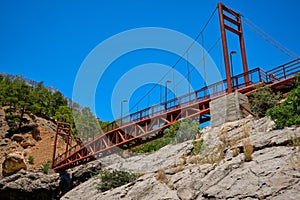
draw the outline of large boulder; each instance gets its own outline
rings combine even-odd
[[[23,141],[24,139],[23,135],[21,134],[15,134],[12,136],[12,140],[18,142],[19,143]]]
[[[53,174],[51,175],[47,175],[40,172],[29,172],[24,170],[20,170],[19,172],[10,176],[5,177],[2,179],[0,179],[0,199],[11,199],[34,200],[41,200],[58,199],[61,194],[60,182],[60,177],[58,173]]]
[[[38,126],[37,126],[35,127],[34,128],[32,132],[32,136],[34,140],[35,139],[37,141],[43,140],[42,139],[40,135],[41,133],[41,128]]]
[[[24,148],[31,147],[31,146],[35,146],[36,142],[33,138],[29,137],[25,137],[23,141],[19,143],[21,144],[20,145]]]
[[[21,170],[22,169],[27,169],[27,166],[23,154],[19,152],[14,152],[16,153],[12,153],[7,156],[2,164],[2,175],[6,176],[9,175],[13,174]]]

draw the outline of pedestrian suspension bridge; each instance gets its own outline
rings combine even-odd
[[[120,150],[126,150],[159,138],[163,136],[164,130],[169,127],[177,121],[189,118],[203,123],[210,120],[210,109],[209,104],[212,100],[233,92],[239,92],[248,95],[255,91],[258,85],[262,84],[267,85],[276,91],[287,92],[294,86],[296,74],[300,72],[300,59],[292,52],[273,39],[268,39],[270,43],[290,57],[291,61],[267,71],[260,68],[256,68],[248,70],[242,25],[242,15],[220,3],[213,12],[214,15],[218,11],[221,32],[222,50],[226,74],[226,79],[204,87],[186,94],[149,107],[130,114],[114,121],[103,128],[102,129],[103,134],[89,141],[80,143],[72,141],[69,124],[57,122],[57,127],[53,153],[52,168],[56,170],[63,170],[69,168],[112,154]],[[229,58],[228,47],[226,36],[227,30],[238,36],[243,68],[243,73],[235,75],[232,74]],[[260,30],[249,20],[245,20],[246,25],[255,31],[262,38],[267,39],[267,34]],[[56,152],[58,137],[63,137],[66,144],[65,152],[61,153]]]

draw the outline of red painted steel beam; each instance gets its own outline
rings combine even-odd
[[[198,119],[202,122],[202,116],[205,116],[210,113],[209,102],[226,94],[226,93],[222,88],[221,92],[217,90],[208,97],[206,93],[202,94],[205,96],[199,96],[194,100],[187,103],[183,107],[178,106],[172,110],[168,110],[163,113],[158,112],[145,118],[141,115],[141,120],[137,121],[133,121],[122,126],[109,131],[94,140],[87,143],[83,146],[77,145],[76,147],[71,149],[63,154],[66,158],[57,162],[53,162],[53,167],[55,170],[69,168],[95,159],[96,158],[108,155],[121,149],[128,149],[163,136],[163,130],[167,128],[179,120],[190,118]],[[252,84],[247,86],[245,82],[241,83],[241,87],[236,90],[247,95],[252,91],[255,91],[257,84],[262,84],[262,73],[265,73],[266,79],[267,81],[269,75],[260,69],[256,68],[245,73],[235,76],[235,78],[243,77],[245,74],[249,75],[256,74],[260,77],[258,83],[252,80]],[[264,82],[275,88],[295,80],[295,76],[289,78],[280,80],[276,82]],[[58,122],[57,127],[57,134],[68,135],[68,128]],[[295,74],[300,71],[300,67],[291,63],[283,69],[285,70],[289,70]],[[207,88],[213,88],[220,83],[216,83],[211,86],[207,86]],[[75,149],[80,146],[80,148],[74,152],[70,150]],[[195,94],[203,90],[201,89],[195,92]],[[55,160],[55,149],[54,152],[53,161]],[[205,117],[204,120],[209,120],[209,117]],[[63,129],[67,133],[62,132]],[[55,142],[57,141],[57,136]]]
[[[236,12],[220,3],[218,3],[219,18],[221,30],[222,43],[224,59],[225,66],[228,91],[229,94],[233,91],[232,84],[230,69],[233,66],[230,66],[229,61],[228,44],[227,46],[226,30],[228,30],[235,34],[239,36],[240,49],[241,53],[243,67],[244,75],[244,81],[246,85],[250,85],[249,78],[249,77],[247,73],[248,72],[248,68],[245,49],[245,45],[242,27],[241,18],[241,14],[237,12]],[[225,24],[225,21],[228,21],[233,24],[237,26],[237,29],[230,26],[231,25]],[[229,13],[235,17],[237,19],[234,19],[223,13],[225,11]]]
[[[218,9],[219,17],[221,32],[222,42],[223,52],[225,68],[226,72],[227,88],[227,93],[232,93],[232,83],[230,70],[229,57],[227,42],[226,35],[224,20],[224,17],[223,12],[224,6],[222,3],[218,3]]]

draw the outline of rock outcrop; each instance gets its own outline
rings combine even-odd
[[[100,170],[102,166],[101,162],[97,160],[84,165],[82,165],[64,172],[56,173],[53,172],[49,175],[45,174],[38,170],[32,171],[26,171],[22,169],[18,172],[9,176],[0,179],[0,199],[11,200],[19,199],[26,200],[41,200],[58,199],[64,194],[74,187],[79,185],[89,179],[96,174],[96,172]]]
[[[27,200],[32,199],[46,200],[53,199],[58,199],[61,191],[60,186],[60,179],[59,174],[47,175],[40,172],[29,172],[22,170],[17,173],[0,180],[0,199],[12,200],[17,199]]]
[[[16,153],[12,153],[7,156],[2,164],[2,174],[5,176],[13,174],[21,170],[22,169],[26,170],[27,168],[27,166],[24,157],[21,152],[14,152]]]
[[[205,146],[199,155],[189,155],[191,150],[191,141],[176,145],[169,145],[154,153],[149,155],[141,155],[125,159],[120,158],[114,163],[108,166],[108,168],[120,168],[131,171],[145,174],[132,183],[104,192],[98,190],[97,185],[101,182],[100,178],[96,176],[76,187],[61,198],[65,199],[117,199],[132,200],[145,199],[149,200],[168,199],[179,199],[183,200],[192,199],[273,199],[300,199],[300,154],[299,150],[300,140],[300,127],[293,127],[280,130],[272,130],[274,123],[267,118],[256,120],[250,117],[238,121],[227,123],[219,127],[214,128],[208,127],[202,131],[202,137],[205,142]],[[251,156],[252,160],[245,162],[245,145],[246,141],[253,148],[253,152]],[[109,157],[103,159],[109,159]]]
[[[174,145],[167,145],[158,151],[148,155],[139,155],[127,158],[123,158],[117,154],[111,155],[59,174],[46,175],[40,172],[34,171],[29,172],[22,170],[15,174],[0,179],[0,199],[64,199],[115,199],[134,200],[145,199],[149,200],[170,199],[177,199],[184,200],[195,199],[199,200],[206,199],[290,199],[300,199],[300,127],[292,127],[279,130],[272,130],[275,123],[267,118],[257,120],[250,117],[238,121],[227,123],[219,127],[203,129],[201,137],[204,141],[204,145],[199,154],[193,156],[192,151],[194,147],[190,141]],[[96,172],[104,167],[115,169],[122,169],[140,174],[139,178],[135,181],[117,188],[102,192],[97,188],[101,181]],[[247,163],[245,159],[247,152],[245,148],[246,143],[252,147],[251,158]],[[14,142],[17,148],[19,144]]]

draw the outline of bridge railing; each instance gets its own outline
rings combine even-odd
[[[171,99],[166,102],[160,103],[133,113],[122,118],[116,120],[108,125],[102,129],[104,133],[125,125],[129,123],[132,123],[155,116],[193,103],[198,102],[224,94],[227,92],[227,80],[223,80],[218,82],[204,87],[200,89],[184,95]],[[267,83],[275,82],[295,75],[295,73],[299,72],[300,64],[300,60],[299,58],[292,61],[268,71],[265,71],[260,68],[256,68],[232,77],[233,91],[246,87],[246,86],[262,82]],[[245,75],[248,76],[249,81],[245,83]]]
[[[127,124],[136,122],[162,114],[191,104],[213,98],[217,96],[222,95],[227,93],[227,80],[223,80],[218,82],[204,87],[187,94],[171,99],[166,102],[158,104],[152,106],[133,113],[122,118],[118,119],[104,127],[96,136],[97,137],[103,134],[119,127],[126,126]],[[271,83],[279,81],[291,77],[300,72],[300,60],[299,58],[280,66],[268,71],[265,71],[260,68],[256,68],[251,70],[246,73],[239,74],[235,76],[231,77],[234,91],[254,84],[261,83]],[[68,151],[61,154],[57,157],[65,158],[75,152],[83,146],[86,141],[84,143],[76,145],[68,149]],[[248,82],[245,82],[245,76],[248,76]]]
[[[103,132],[107,132],[116,128],[120,126],[123,126],[129,123],[135,122],[155,116],[190,104],[193,103],[198,102],[224,94],[227,92],[227,80],[223,80],[218,82],[204,87],[200,89],[184,95],[171,99],[166,102],[158,104],[152,106],[133,113],[115,121],[109,124],[103,128]],[[249,77],[249,82],[246,83],[244,79],[245,73],[240,74],[232,77],[233,89],[236,90],[245,87],[245,86],[261,82],[265,82],[269,79],[267,73],[263,71],[263,70],[259,68],[254,69],[249,71],[245,74]]]
[[[289,78],[290,77],[295,76],[295,74],[300,72],[300,58],[298,58],[294,60],[279,66],[273,69],[269,70],[266,72],[268,76],[269,80],[267,81],[272,82],[277,81]]]

